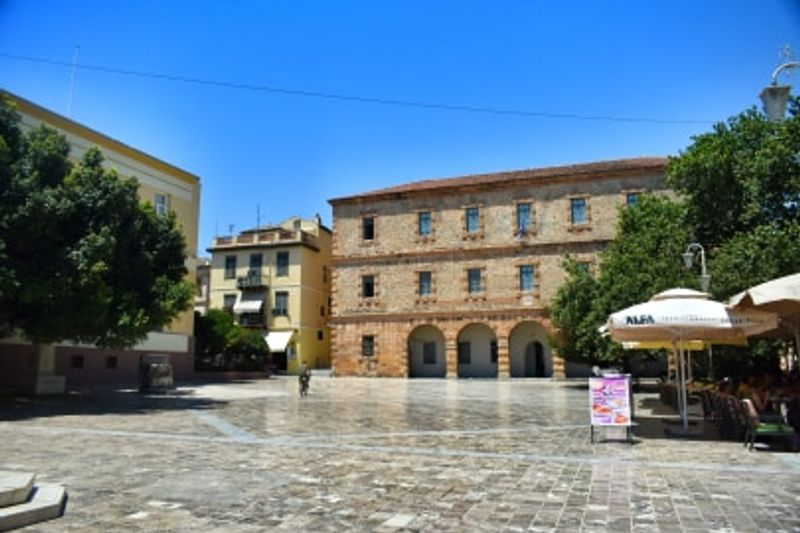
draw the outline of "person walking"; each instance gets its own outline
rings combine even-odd
[[[300,393],[301,397],[307,396],[309,387],[311,374],[309,369],[306,363],[302,363],[299,374]]]

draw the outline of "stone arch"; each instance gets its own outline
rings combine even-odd
[[[445,350],[445,337],[441,330],[432,325],[422,325],[413,329],[408,336],[408,376],[428,378],[439,377],[446,377],[447,369]]]
[[[510,333],[509,340],[510,377],[553,377],[553,361],[552,352],[545,328],[536,321],[524,321],[516,325]]]
[[[459,333],[457,339],[457,365],[459,377],[498,377],[498,349],[497,338],[493,330],[487,325],[480,323],[473,323],[464,327]]]

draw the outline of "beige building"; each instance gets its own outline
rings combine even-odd
[[[32,346],[17,339],[0,339],[0,377],[0,387],[27,390],[35,389],[41,392],[56,392],[67,387],[103,384],[138,385],[140,377],[140,365],[144,359],[167,360],[172,364],[175,379],[189,379],[193,374],[193,313],[190,308],[163,331],[149,333],[147,339],[130,350],[108,350],[95,347],[64,344],[53,347],[39,361]],[[197,251],[200,191],[200,179],[196,176],[13,94],[1,93],[14,102],[21,116],[23,132],[44,124],[56,129],[65,136],[70,146],[70,159],[79,160],[90,147],[97,146],[103,153],[106,167],[115,169],[122,176],[133,176],[138,180],[141,199],[152,203],[158,212],[174,211],[186,241],[188,278],[194,283]]]
[[[336,375],[432,377],[504,377],[563,376],[584,371],[561,360],[548,340],[552,330],[546,307],[565,278],[561,263],[567,253],[592,268],[598,253],[614,238],[619,207],[636,201],[640,194],[665,190],[666,158],[641,158],[418,182],[330,201],[334,211],[333,262],[332,368]]]
[[[327,326],[330,310],[330,291],[331,231],[322,224],[319,219],[311,220],[295,217],[285,221],[280,225],[244,231],[235,236],[217,237],[209,251],[212,255],[210,275],[209,308],[230,310],[240,325],[263,331],[277,370],[295,373],[303,362],[311,368],[327,368],[330,364],[330,336]]]

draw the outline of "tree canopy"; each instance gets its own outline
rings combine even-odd
[[[135,178],[123,178],[103,166],[103,156],[97,148],[90,148],[75,165],[68,158],[70,147],[63,135],[45,125],[23,134],[18,116],[11,103],[0,101],[0,275],[0,334],[19,333],[34,343],[50,343],[66,340],[125,348],[146,337],[147,333],[165,326],[187,307],[192,293],[191,285],[185,281],[185,241],[173,215],[158,216],[151,205],[140,201]]]
[[[195,364],[196,370],[262,370],[268,361],[269,349],[262,333],[237,325],[229,313],[220,309],[210,309],[205,316],[195,312]]]

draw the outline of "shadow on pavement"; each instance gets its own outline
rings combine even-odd
[[[0,421],[12,421],[69,415],[146,414],[158,411],[198,409],[208,409],[227,404],[227,401],[196,397],[186,391],[174,391],[159,394],[145,393],[130,389],[107,389],[88,391],[73,391],[59,396],[19,397],[0,397]]]

